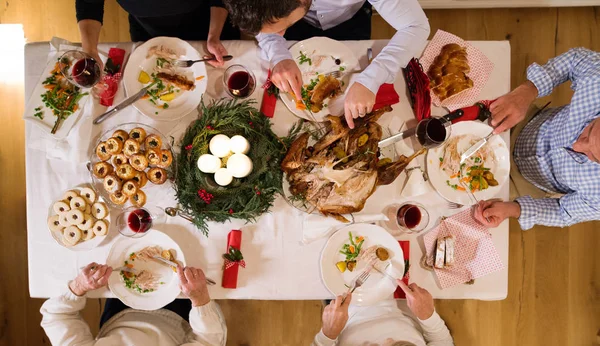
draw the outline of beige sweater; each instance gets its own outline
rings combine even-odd
[[[131,309],[127,309],[114,316],[104,324],[96,337],[93,336],[88,325],[82,318],[79,312],[85,307],[86,298],[74,295],[67,287],[65,291],[61,296],[47,300],[42,306],[41,311],[43,318],[41,324],[53,345],[65,346],[70,345],[93,346],[124,345],[164,346],[175,345],[225,345],[226,341],[227,331],[224,318],[218,304],[212,301],[206,305],[192,308],[189,317],[189,324],[178,315],[168,310],[162,309],[154,311],[142,311]]]

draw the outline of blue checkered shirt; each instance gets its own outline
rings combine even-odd
[[[555,87],[570,79],[574,93],[570,105],[545,110],[532,119],[517,138],[513,154],[515,162],[521,174],[530,182],[546,192],[565,194],[560,198],[549,198],[535,199],[530,196],[525,196],[515,199],[521,206],[520,226],[525,230],[537,224],[562,227],[589,220],[600,220],[600,164],[589,160],[586,155],[573,151],[572,146],[587,125],[600,116],[600,54],[583,48],[577,48],[550,60],[543,66],[533,63],[527,70],[527,79],[534,83],[539,92],[539,97],[549,95]]]

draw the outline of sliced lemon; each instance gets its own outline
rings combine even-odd
[[[146,72],[142,70],[139,75],[138,77],[138,81],[143,84],[146,84],[150,82],[150,75]]]
[[[166,102],[171,101],[175,98],[176,94],[173,92],[171,92],[160,96],[160,98],[161,100]]]

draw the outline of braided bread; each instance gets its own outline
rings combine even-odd
[[[456,44],[449,44],[442,47],[440,54],[436,57],[428,72],[428,75],[431,81],[432,90],[438,97],[442,101],[467,89],[473,87],[473,81],[467,75],[470,71],[470,67],[468,63],[466,48]]]

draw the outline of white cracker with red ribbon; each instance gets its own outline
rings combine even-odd
[[[432,101],[435,106],[447,108],[451,112],[457,109],[472,105],[478,101],[481,91],[487,82],[495,65],[480,51],[469,43],[457,36],[439,29],[427,46],[420,60],[425,73],[427,73],[435,58],[440,54],[442,47],[453,42],[467,48],[467,57],[470,68],[470,72],[466,75],[473,80],[474,86],[442,101],[439,98],[432,90],[430,92]]]
[[[445,219],[435,228],[426,234],[423,239],[427,256],[429,257],[434,255],[437,239],[451,235],[455,236],[455,262],[453,266],[442,269],[434,268],[437,277],[441,287],[443,289],[467,282],[504,269],[505,268],[496,249],[489,231],[472,217],[472,209],[467,210]]]

